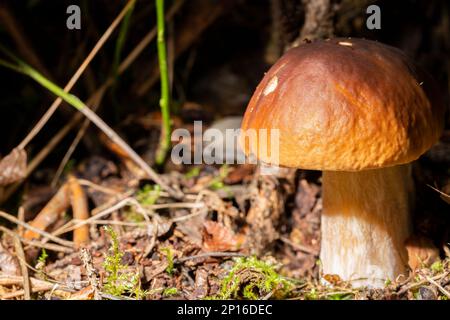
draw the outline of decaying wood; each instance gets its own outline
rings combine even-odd
[[[265,250],[267,246],[273,243],[279,236],[278,229],[284,209],[286,197],[294,191],[293,182],[294,184],[295,170],[286,170],[282,170],[275,175],[261,174],[260,170],[255,176],[251,190],[251,205],[246,217],[246,221],[250,227],[249,234],[246,245],[252,253],[259,254]]]

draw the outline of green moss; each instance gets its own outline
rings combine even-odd
[[[172,251],[170,247],[165,247],[167,248],[162,248],[161,251],[165,253],[168,263],[168,267],[166,268],[166,272],[170,275],[172,275],[174,270],[174,264],[173,255]]]
[[[178,289],[174,287],[170,287],[172,288],[168,288],[164,289],[163,294],[163,296],[168,297],[168,296],[172,296],[178,294]]]
[[[131,207],[124,211],[123,215],[126,222],[141,223],[142,223],[142,227],[145,227],[145,223],[144,225],[145,220],[142,214],[136,211]]]
[[[158,199],[160,194],[161,188],[159,185],[153,185],[155,186],[150,185],[146,185],[138,191],[136,195],[137,200],[141,205],[148,206],[155,204]]]
[[[104,292],[116,296],[127,294],[131,295],[138,299],[142,299],[145,295],[145,292],[140,288],[139,273],[137,272],[127,272],[127,266],[123,265],[122,262],[123,252],[120,252],[118,236],[111,227],[104,227],[105,231],[111,236],[111,246],[105,256],[103,266],[107,274],[103,287]]]
[[[44,267],[46,264],[46,263],[48,256],[47,252],[46,252],[45,248],[42,248],[41,253],[38,258],[38,262],[42,264]]]
[[[229,168],[227,164],[225,164],[221,166],[219,170],[219,174],[215,177],[212,180],[209,184],[208,187],[215,191],[226,188],[226,187],[223,180],[226,178],[229,172]]]
[[[37,271],[37,272],[41,278],[45,279],[47,278],[45,274],[44,269],[45,268],[47,263],[48,255],[45,249],[46,248],[42,248],[41,252],[37,260],[36,266],[35,267]]]
[[[185,178],[188,179],[193,178],[199,176],[200,172],[200,168],[198,167],[194,167],[192,168],[186,173],[185,174]]]
[[[305,294],[305,299],[308,300],[317,300],[319,299],[319,295],[316,289],[314,288],[313,288],[309,291],[310,292]]]
[[[335,293],[337,294],[332,294],[327,296],[327,299],[330,300],[350,300],[354,298],[354,295],[351,293]]]
[[[440,273],[444,271],[444,263],[443,265],[442,261],[439,260],[435,262],[431,265],[431,270],[435,273]]]
[[[217,296],[211,298],[216,299],[248,299],[255,300],[271,294],[271,297],[280,299],[288,297],[290,290],[294,287],[294,283],[277,273],[274,266],[255,257],[241,258],[237,259],[235,264],[226,277],[222,280],[220,290]]]

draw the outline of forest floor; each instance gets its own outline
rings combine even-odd
[[[387,281],[384,289],[355,288],[335,275],[322,274],[320,263],[321,172],[288,171],[279,177],[261,176],[255,165],[175,165],[168,159],[156,177],[182,197],[177,198],[152,179],[116,144],[87,122],[79,127],[78,112],[63,105],[26,149],[30,162],[20,153],[0,159],[0,299],[382,299],[450,300],[450,132],[447,127],[440,141],[413,165],[417,198],[414,216],[414,233],[407,243],[410,271],[407,275]],[[72,92],[102,117],[153,168],[162,115],[159,111],[159,76],[153,1],[138,1],[131,17],[128,35],[125,27],[113,32],[125,14],[123,1],[99,0],[94,4],[84,0],[83,12],[88,12],[80,32],[65,28],[66,2],[26,1],[0,5],[2,43],[55,82],[61,84],[82,69],[83,76]],[[277,22],[270,4],[290,1],[173,1],[166,11],[170,75],[172,79],[172,128],[186,128],[192,133],[194,119],[209,125],[215,120],[243,114],[246,105],[262,75],[296,37],[304,21],[305,9],[301,4],[320,1],[291,1]],[[332,21],[335,35],[373,38],[405,49],[436,75],[442,87],[448,86],[448,19],[446,2],[420,2],[410,15],[403,15],[404,4],[386,0],[383,13],[383,29],[373,33],[364,26],[366,1],[343,1],[339,9],[328,8],[337,18]],[[9,79],[1,88],[0,122],[7,135],[0,140],[2,156],[15,149],[18,142],[48,109],[39,108],[55,98],[28,78],[0,69]],[[90,52],[109,31],[116,43],[108,43],[104,49]],[[92,52],[99,55],[92,63],[88,58]],[[25,164],[15,168],[16,161]],[[65,162],[61,154],[69,155]]]

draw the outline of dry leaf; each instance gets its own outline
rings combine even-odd
[[[10,184],[19,180],[25,177],[26,173],[26,165],[27,157],[26,153],[23,149],[15,148],[7,156],[0,160],[0,186],[4,186]]]
[[[237,235],[231,230],[220,223],[212,221],[207,221],[204,223],[203,236],[203,247],[205,251],[235,251],[239,250],[245,239],[244,235]]]
[[[16,258],[6,250],[3,247],[0,242],[0,271],[1,271],[6,275],[20,275],[20,267],[18,262]]]

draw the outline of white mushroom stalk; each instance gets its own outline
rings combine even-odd
[[[399,274],[406,274],[408,257],[405,246],[405,240],[410,236],[412,227],[410,214],[414,188],[409,165],[404,165],[356,172],[323,171],[323,207],[321,231],[322,235],[322,244],[320,257],[324,274],[338,274],[343,280],[351,280],[354,286],[383,287],[387,279],[394,280]]]

